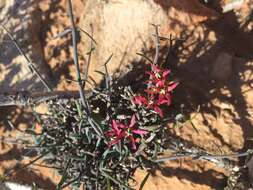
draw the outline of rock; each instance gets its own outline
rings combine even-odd
[[[28,186],[17,183],[9,182],[4,183],[6,184],[1,184],[0,182],[0,189],[3,190],[31,190],[34,188],[29,186]]]
[[[84,14],[80,21],[81,28],[91,33],[90,24],[92,24],[94,33],[94,38],[98,43],[92,59],[93,58],[89,73],[97,82],[101,80],[102,77],[93,71],[98,70],[103,71],[102,65],[112,53],[113,55],[109,65],[109,72],[112,73],[118,70],[125,71],[126,66],[133,62],[138,62],[141,57],[135,54],[139,52],[151,50],[154,45],[154,41],[153,36],[154,32],[154,28],[151,23],[160,25],[160,36],[169,36],[169,34],[177,35],[187,27],[215,16],[215,13],[203,6],[196,0],[187,1],[181,0],[166,1],[164,0],[148,0],[144,1],[130,0],[111,0],[106,2],[98,0],[87,0],[85,4]],[[85,47],[84,53],[88,52],[90,39],[86,35],[82,35],[82,41]]]
[[[34,0],[10,0],[6,1],[0,1],[1,8],[0,17],[0,22],[8,29],[18,42],[23,50],[26,54],[32,61],[41,74],[48,80],[49,79],[48,75],[49,71],[46,64],[43,60],[43,54],[39,36],[40,32],[40,20],[41,22],[40,12],[38,8],[38,1]],[[1,47],[0,62],[0,73],[1,71],[0,80],[0,87],[1,91],[20,90],[40,90],[44,89],[42,84],[37,77],[32,74],[29,69],[26,61],[23,56],[19,53],[17,49],[14,45],[10,40],[5,31],[1,27],[0,32],[0,43]]]
[[[207,2],[206,2],[209,7],[211,7],[216,10],[220,13],[223,13],[224,14],[228,12],[240,9],[245,1],[246,0],[203,0],[205,1],[209,1]]]
[[[0,189],[3,190],[10,190],[6,185],[1,182],[0,183]]]
[[[135,54],[141,51],[145,46],[150,48],[152,41],[152,34],[154,34],[154,28],[151,23],[165,26],[168,22],[167,16],[160,6],[152,2],[129,0],[123,0],[116,2],[103,3],[98,0],[88,0],[86,4],[86,10],[85,8],[81,27],[88,31],[90,29],[89,25],[92,24],[94,28],[94,37],[98,43],[93,57],[93,61],[89,71],[90,75],[98,81],[103,77],[93,71],[97,70],[104,71],[102,66],[111,54],[114,54],[109,64],[109,72],[111,73],[125,66],[133,61],[139,61],[141,57]],[[85,36],[83,38],[83,43],[86,44],[86,53],[88,50],[87,44],[88,46],[90,40]]]
[[[223,13],[230,12],[228,11],[233,11],[233,10],[241,8],[244,2],[244,0],[224,0],[220,3],[222,4],[222,9]]]
[[[211,77],[215,79],[216,80],[221,81],[225,81],[229,79],[229,78],[232,74],[232,63],[233,57],[230,55],[226,53],[223,52],[219,54],[214,63],[213,66],[211,73]]]

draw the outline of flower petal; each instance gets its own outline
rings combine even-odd
[[[128,128],[129,127],[125,125],[120,123],[119,126],[119,128],[124,129]]]
[[[131,118],[131,119],[130,123],[129,128],[131,128],[136,124],[136,120],[135,113]]]
[[[108,143],[108,147],[110,147],[114,145],[119,143],[120,139],[121,138],[117,138],[113,140]]]
[[[111,137],[114,136],[115,132],[114,134],[114,131],[108,131],[103,134],[107,137]]]
[[[156,86],[159,87],[163,87],[165,85],[165,81],[164,80],[160,80],[156,82]]]
[[[159,105],[167,104],[168,102],[168,100],[166,99],[160,99],[162,100],[158,100],[157,103]]]
[[[147,131],[139,129],[134,129],[136,130],[132,130],[132,133],[140,135],[144,135],[148,133]]]
[[[119,127],[117,121],[113,120],[112,121],[112,127],[115,133],[118,134],[122,131],[117,127]]]
[[[158,113],[161,118],[163,118],[163,113],[161,109],[157,106],[155,106],[154,109],[155,112]]]
[[[168,86],[167,91],[167,92],[171,92],[173,90],[177,87],[179,83],[177,82],[176,82],[172,83],[172,84]]]
[[[134,102],[135,104],[144,105],[142,104],[147,105],[148,101],[147,100],[144,96],[135,96],[134,98]]]
[[[146,75],[147,73],[150,77],[150,78],[154,79],[152,78],[156,78],[156,75],[152,72],[146,71]]]
[[[167,100],[167,105],[169,106],[170,105],[172,101],[172,97],[171,93],[168,93],[165,95]]]
[[[151,94],[155,94],[159,91],[158,90],[157,88],[152,88],[152,87],[143,91],[147,92],[146,93]]]
[[[172,71],[168,70],[166,70],[164,71],[162,77],[163,75],[163,78],[167,77],[170,73]]]
[[[156,73],[159,73],[161,70],[159,67],[153,64],[151,66],[152,71]]]

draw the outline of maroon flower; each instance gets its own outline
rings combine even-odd
[[[154,98],[150,98],[149,100],[147,99],[143,96],[135,96],[134,99],[134,103],[140,105],[142,105],[148,108],[149,109],[150,109],[154,110],[157,114],[159,114],[161,118],[163,117],[163,113],[158,104],[158,102],[155,102]]]
[[[146,72],[149,76],[150,80],[147,81],[150,82],[154,83],[156,87],[160,87],[164,85],[167,80],[167,76],[169,75],[171,71],[166,69],[167,70],[163,70],[158,67],[158,66],[153,65],[151,66],[151,70],[150,72]]]
[[[134,103],[140,105],[146,105],[147,107],[148,103],[148,100],[143,96],[135,96],[134,99]]]
[[[131,119],[130,124],[128,125],[123,124],[115,120],[112,120],[111,128],[112,128],[111,130],[105,133],[105,136],[112,139],[108,144],[109,148],[110,147],[113,145],[117,144],[122,140],[128,139],[129,140],[131,144],[131,148],[134,150],[136,150],[136,143],[137,143],[139,139],[134,137],[137,135],[144,135],[148,132],[147,131],[139,129],[136,128],[136,118],[134,114]]]
[[[146,72],[149,76],[149,80],[146,81],[147,85],[147,89],[145,90],[146,94],[146,98],[145,96],[135,96],[133,100],[135,104],[146,106],[149,109],[151,109],[155,111],[161,118],[163,117],[163,113],[160,107],[160,106],[165,104],[168,106],[171,104],[172,92],[177,86],[179,84],[175,82],[169,82],[167,79],[168,75],[170,74],[170,70],[164,70],[155,65],[151,65],[151,71]]]

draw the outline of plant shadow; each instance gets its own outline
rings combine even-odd
[[[244,30],[248,23],[252,21],[252,12],[247,18],[246,24],[241,25],[235,13],[231,11],[222,15],[214,20],[208,20],[197,25],[191,30],[183,26],[184,30],[177,38],[172,45],[168,42],[162,48],[160,54],[159,63],[163,63],[163,66],[171,69],[175,78],[181,82],[175,91],[173,97],[173,104],[167,110],[168,115],[183,113],[188,119],[200,107],[199,114],[203,117],[202,126],[206,127],[210,136],[218,144],[215,150],[208,150],[216,154],[222,152],[243,152],[253,148],[252,140],[253,134],[251,100],[249,97],[252,90],[253,74],[253,57],[252,53],[253,45],[253,31],[246,31]],[[172,169],[168,166],[160,169],[163,174],[167,176],[171,175],[190,180],[198,184],[205,184],[219,190],[226,185],[224,180],[225,176],[224,174],[217,172],[224,177],[220,178],[215,177],[217,171],[209,170],[203,173],[181,169]],[[210,120],[210,116],[216,120],[220,118],[224,120],[223,115],[224,110],[231,120],[230,122],[238,127],[237,131],[241,131],[243,140],[239,147],[226,139],[227,134],[223,134],[217,128],[213,126],[213,120]],[[143,87],[137,80],[140,76],[144,74],[142,63],[148,61],[144,59],[140,62],[132,62],[132,71],[126,74],[122,80],[124,85],[130,85],[137,91]],[[185,138],[183,133],[178,133],[171,129],[169,133],[174,136],[182,140],[199,147],[204,148],[212,143],[202,139],[199,144],[197,141],[193,142],[189,138]],[[220,64],[223,64],[222,61],[227,61],[225,58],[217,63],[218,57],[224,54],[228,55],[231,59],[229,63],[230,71],[228,77]],[[153,56],[155,51],[154,48],[142,53],[149,57]],[[201,176],[207,176],[212,182],[204,180],[196,180]],[[222,73],[222,77],[217,76],[215,67],[219,68],[218,72]],[[231,137],[234,141],[233,132],[233,126],[231,126]],[[239,164],[244,164],[245,158],[241,158]],[[225,107],[222,105],[230,105],[232,109]],[[198,134],[189,136],[200,136]],[[222,128],[227,126],[217,126]]]

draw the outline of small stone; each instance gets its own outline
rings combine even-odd
[[[236,165],[233,169],[234,172],[239,172],[240,168],[237,166]]]
[[[232,74],[232,63],[233,57],[227,53],[222,52],[222,53],[219,54],[214,63],[213,66],[211,73],[211,77],[216,80],[221,81],[225,81],[229,79],[229,78]]]
[[[244,1],[245,0],[224,0],[222,1],[223,3],[222,9],[223,13],[225,13],[231,11],[235,9],[238,9],[243,5]]]
[[[216,35],[214,31],[210,31],[208,35],[208,40],[212,42],[213,43],[217,41],[217,39]]]

